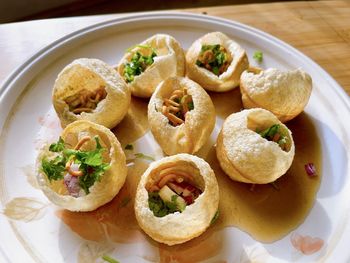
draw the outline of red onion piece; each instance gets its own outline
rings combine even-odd
[[[304,167],[307,174],[311,177],[317,176],[316,169],[313,163],[309,163],[304,166]]]
[[[79,197],[80,188],[79,184],[79,180],[78,177],[74,176],[70,175],[72,174],[67,173],[64,177],[64,183],[70,195],[74,197]]]

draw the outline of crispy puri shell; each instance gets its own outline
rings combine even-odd
[[[201,148],[209,137],[215,125],[215,109],[210,97],[200,85],[187,78],[177,77],[167,79],[161,83],[159,85],[152,96],[148,105],[148,120],[153,136],[167,155],[171,155],[179,153],[195,153]],[[168,119],[162,112],[162,108],[165,98],[169,98],[174,90],[186,87],[188,94],[192,96],[194,109],[188,112],[184,123],[175,127],[170,124]]]
[[[240,47],[238,43],[229,38],[224,34],[220,32],[213,32],[205,35],[193,43],[186,54],[186,73],[188,77],[201,85],[204,89],[219,92],[223,92],[231,90],[238,86],[239,84],[241,73],[248,68],[249,64],[245,50]],[[206,69],[197,65],[196,62],[200,53],[202,45],[212,45],[215,44],[219,44],[225,47],[225,48],[230,54],[232,58],[231,63],[225,72],[218,76]]]
[[[98,135],[102,146],[107,149],[104,159],[110,161],[110,167],[101,177],[100,182],[97,182],[89,188],[90,192],[89,194],[76,198],[69,195],[60,194],[51,187],[46,175],[40,171],[41,164],[41,160],[52,153],[48,151],[49,145],[45,145],[40,151],[36,164],[37,170],[37,180],[41,189],[50,201],[63,208],[73,211],[92,211],[108,202],[112,200],[122,187],[125,181],[127,173],[126,161],[124,153],[119,142],[112,132],[103,126],[85,120],[81,120],[72,123],[67,126],[62,133],[61,136],[64,141],[76,143],[79,139],[81,137],[88,135],[93,136]]]
[[[241,83],[240,87],[242,95],[243,104],[245,108],[263,108],[269,110],[277,116],[282,123],[292,119],[302,112],[308,102],[312,89],[312,79],[307,73],[299,69],[285,72],[280,70],[271,68],[257,73],[246,71],[241,75]]]
[[[285,173],[291,165],[294,157],[295,148],[293,139],[290,130],[283,124],[269,111],[257,108],[256,109],[244,110],[238,113],[231,114],[225,121],[217,139],[216,153],[221,167],[231,179],[247,183],[262,184],[273,182]],[[255,132],[258,128],[260,130],[268,128],[274,124],[279,124],[283,133],[288,139],[288,146],[286,151],[282,150],[277,143],[265,139],[259,134]]]
[[[125,83],[114,69],[102,61],[97,59],[80,58],[65,67],[59,74],[55,82],[53,90],[52,99],[54,107],[63,127],[76,120],[86,120],[94,122],[109,128],[113,128],[122,120],[126,113],[130,104],[131,96],[130,92]],[[84,89],[93,91],[101,87],[105,87],[107,94],[106,98],[100,101],[95,109],[91,113],[83,112],[80,114],[75,114],[69,110],[69,106],[64,100],[68,97],[73,95]]]
[[[142,176],[137,189],[135,200],[135,212],[136,218],[140,226],[150,237],[159,242],[169,245],[179,244],[187,241],[200,235],[208,228],[213,217],[218,209],[219,197],[219,190],[215,175],[209,164],[199,157],[187,154],[180,154],[168,157],[152,163]],[[192,166],[198,170],[198,174],[193,176],[200,176],[204,184],[202,194],[196,199],[194,203],[188,206],[182,213],[177,212],[161,217],[154,216],[148,205],[148,193],[145,186],[150,179],[151,172],[164,165],[171,163],[183,162],[187,162]]]
[[[158,84],[168,77],[180,76],[184,76],[185,72],[185,59],[183,50],[178,42],[172,36],[164,34],[157,34],[147,39],[131,50],[130,52],[126,53],[119,63],[117,69],[120,75],[123,76],[124,70],[124,65],[129,62],[135,52],[142,50],[142,46],[149,46],[155,50],[157,54],[152,65],[151,65],[143,72],[139,75],[135,77],[131,83],[128,83],[128,87],[130,88],[132,95],[139,97],[148,98],[152,95]]]

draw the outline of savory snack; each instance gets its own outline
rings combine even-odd
[[[168,157],[152,163],[142,176],[137,189],[135,200],[135,210],[136,218],[141,228],[152,238],[157,241],[170,245],[180,244],[200,235],[208,228],[218,209],[219,197],[219,190],[215,175],[209,164],[199,157],[187,154],[180,154]]]
[[[151,96],[158,84],[168,77],[180,76],[184,76],[185,72],[185,59],[183,51],[180,45],[172,36],[164,34],[156,34],[137,45],[129,50],[120,61],[117,69],[119,73],[125,80],[134,96],[148,98]]]
[[[284,174],[285,174],[291,165],[294,157],[295,148],[293,139],[290,130],[283,124],[270,112],[264,109],[256,108],[257,109],[244,110],[240,112],[232,114],[226,119],[220,132],[217,141],[216,153],[221,167],[230,178],[237,181],[256,184],[266,184],[274,181]]]
[[[194,42],[186,53],[186,73],[189,78],[199,83],[204,88],[211,91],[222,92],[228,91],[233,89],[239,85],[240,77],[241,73],[248,68],[249,64],[245,50],[240,47],[239,44],[234,41],[221,32],[213,32],[205,35]]]
[[[277,116],[282,123],[292,119],[302,112],[308,102],[312,89],[312,79],[308,74],[300,69],[289,71],[283,71],[273,68],[262,71],[245,71],[241,76],[241,82],[240,89],[241,91],[243,104],[245,108],[263,108],[269,110]]]
[[[117,139],[111,131],[103,126],[84,120],[71,123],[65,128],[57,142],[43,147],[40,152],[37,161],[37,180],[45,195],[55,204],[71,211],[90,211],[95,209],[112,200],[122,187],[125,181],[127,173],[126,161],[124,153]]]
[[[96,59],[81,58],[74,61],[63,69],[59,74],[54,85],[52,99],[54,107],[63,127],[76,120],[88,120],[102,125],[108,128],[112,128],[118,124],[123,118],[127,112],[131,98],[130,92],[125,83],[112,67],[100,60]]]
[[[154,137],[166,154],[171,155],[179,153],[193,153],[198,151],[203,145],[209,137],[215,125],[215,110],[212,102],[209,96],[201,86],[187,78],[177,77],[173,77],[161,82],[152,96],[148,105],[148,119],[151,130]]]

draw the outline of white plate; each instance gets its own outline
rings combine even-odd
[[[221,31],[236,39],[247,51],[251,62],[254,50],[262,50],[264,54],[264,67],[276,67],[282,69],[302,68],[312,76],[314,84],[313,92],[309,103],[305,110],[320,137],[322,152],[322,181],[314,206],[306,219],[293,233],[318,237],[324,241],[322,249],[311,255],[305,255],[291,245],[291,233],[271,244],[257,242],[245,233],[236,228],[231,227],[218,232],[219,239],[224,240],[220,252],[213,254],[209,261],[245,262],[256,261],[287,261],[308,262],[312,261],[345,262],[350,260],[348,245],[350,241],[349,212],[350,174],[348,165],[349,155],[349,121],[350,105],[348,96],[330,76],[311,60],[290,46],[267,34],[247,26],[234,22],[207,16],[179,13],[150,13],[117,19],[88,27],[67,36],[46,47],[32,57],[12,74],[0,89],[0,179],[0,197],[2,209],[12,200],[18,210],[13,216],[17,215],[23,219],[13,220],[0,213],[0,259],[9,262],[76,262],[79,256],[86,255],[84,262],[101,262],[100,254],[112,255],[122,262],[138,262],[159,260],[157,244],[147,239],[128,244],[117,243],[101,244],[86,241],[72,231],[55,214],[58,208],[50,205],[44,195],[30,184],[38,139],[49,136],[51,140],[60,133],[56,122],[48,123],[56,118],[51,105],[51,89],[58,72],[73,59],[81,57],[93,57],[101,59],[110,64],[116,64],[127,48],[156,33],[162,32],[172,35],[187,49],[192,42],[203,34],[213,31]],[[161,154],[150,133],[147,133],[135,143],[138,151],[160,158]],[[18,197],[26,197],[25,206],[41,208],[33,219],[25,223],[22,215],[31,212],[20,206]],[[222,122],[220,117],[211,139],[213,142]]]

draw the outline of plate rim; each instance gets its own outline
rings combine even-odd
[[[56,40],[40,49],[23,62],[23,63],[13,70],[4,81],[0,88],[0,103],[2,103],[3,99],[12,87],[15,82],[34,65],[56,49],[68,42],[73,41],[86,34],[121,23],[126,23],[135,22],[138,20],[144,20],[148,18],[157,19],[187,19],[204,20],[209,23],[218,24],[222,23],[230,27],[238,27],[256,34],[271,41],[292,53],[296,54],[299,58],[303,60],[317,71],[321,73],[324,78],[330,83],[334,91],[342,101],[347,110],[350,112],[350,98],[345,91],[333,77],[312,59],[304,54],[296,48],[272,35],[261,30],[236,21],[208,15],[198,14],[184,12],[164,11],[166,12],[159,11],[161,12],[148,12],[129,15],[114,18],[87,26],[70,33]],[[3,135],[4,129],[0,127],[0,139]],[[5,118],[4,123],[8,122],[8,116]],[[1,256],[3,253],[2,249],[0,254]],[[28,253],[27,249],[24,250]],[[340,241],[343,238],[339,238]]]

